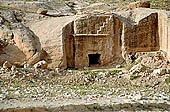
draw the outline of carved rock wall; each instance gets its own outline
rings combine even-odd
[[[64,27],[62,31],[63,33],[62,32],[64,47],[64,57],[62,66],[64,67],[68,67],[72,68],[75,67],[75,55],[74,51],[75,53],[74,42],[74,38],[73,33],[74,35],[73,25],[74,25],[73,21],[71,22]]]
[[[161,11],[158,13],[159,17],[158,21],[159,29],[160,44],[160,50],[161,50],[167,53],[167,56],[170,61],[170,13],[165,11]]]
[[[144,52],[155,51],[159,50],[159,45],[158,28],[158,15],[157,13],[153,13],[151,14],[145,18],[141,19],[137,24],[133,25],[129,25],[125,24],[124,27],[124,39],[127,52],[127,53],[132,52]]]
[[[120,20],[118,18],[111,15],[112,16],[104,16],[100,15],[102,16],[88,16],[77,19],[74,23],[74,29],[75,33],[74,37],[75,45],[75,67],[80,68],[84,67],[88,67],[90,62],[89,63],[89,59],[88,55],[91,54],[100,54],[99,63],[100,64],[94,66],[108,66],[113,64],[118,57],[120,58],[121,56],[120,48],[121,50],[120,41],[120,36],[122,24]]]
[[[54,67],[66,68],[67,65],[66,58],[64,43],[65,39],[64,36],[66,35],[70,35],[70,30],[65,30],[63,29],[65,26],[73,21],[75,17],[61,17],[59,18],[52,18],[45,20],[41,21],[31,25],[30,28],[31,30],[35,32],[35,33],[39,38],[41,43],[41,47],[46,51],[47,55],[48,68],[56,68]]]
[[[90,63],[89,54],[100,54],[99,63],[97,66],[103,67],[110,66],[115,64],[119,64],[123,61],[122,56],[126,60],[127,56],[126,55],[130,53],[141,52],[149,52],[161,50],[165,51],[170,58],[170,47],[169,43],[170,37],[169,35],[170,27],[169,17],[167,13],[156,10],[140,8],[132,11],[128,11],[121,13],[116,13],[112,15],[88,15],[81,17],[71,17],[55,18],[39,22],[33,25],[31,28],[36,34],[40,39],[41,45],[43,49],[47,52],[48,56],[48,62],[50,68],[58,67],[65,68],[70,67],[74,67],[79,68],[88,67]]]

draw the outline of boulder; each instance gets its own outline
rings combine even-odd
[[[133,2],[128,5],[130,6],[128,6],[130,10],[132,10],[138,8],[150,8],[150,2],[146,1],[136,1],[138,2]]]
[[[146,66],[143,65],[139,63],[140,64],[135,65],[129,70],[130,72],[130,74],[134,74],[142,72],[145,72],[147,70]]]
[[[47,14],[48,10],[40,8],[37,10],[37,14],[43,14],[43,15]]]
[[[11,71],[13,72],[17,69],[16,68],[13,64],[11,67]]]
[[[5,61],[3,65],[3,68],[11,68],[12,67],[11,63],[10,63],[7,61]]]
[[[34,68],[38,68],[45,69],[47,68],[47,62],[45,60],[41,60],[43,61],[40,61],[33,66]]]
[[[28,28],[21,24],[19,24],[19,25],[16,30],[15,28],[13,31],[14,36],[14,40],[16,44],[16,45],[20,51],[21,50],[25,55],[25,58],[28,64],[32,65],[39,61],[43,56],[44,58],[43,53],[44,53],[41,47],[41,44],[38,37]]]
[[[4,23],[4,21],[2,17],[0,17],[0,24]]]
[[[169,73],[169,69],[165,68],[161,68],[159,69],[155,69],[153,72],[153,74],[158,75],[164,75],[168,73]]]
[[[59,67],[59,68],[65,63],[64,54],[63,48],[64,50],[63,41],[64,37],[63,36],[63,32],[62,32],[64,27],[69,23],[74,20],[75,16],[70,16],[68,17],[63,17],[53,18],[49,18],[49,19],[34,23],[30,25],[30,29],[39,37],[41,44],[41,46],[46,53],[48,66],[50,68],[54,68]],[[70,32],[71,30],[69,29],[66,31]],[[70,35],[69,32],[68,35]]]
[[[55,68],[55,70],[58,74],[60,70],[60,68]]]

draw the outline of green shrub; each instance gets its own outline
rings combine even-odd
[[[130,76],[130,80],[133,80],[142,76],[138,74],[139,75],[132,75]]]
[[[113,75],[118,74],[118,73],[122,71],[123,70],[113,70],[108,72],[110,73],[108,74]]]
[[[170,83],[170,77],[165,79],[165,83],[168,84]]]

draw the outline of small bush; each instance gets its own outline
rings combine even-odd
[[[113,70],[108,72],[110,73],[108,74],[113,75],[118,74],[118,73],[122,71],[123,70]]]
[[[137,78],[141,77],[141,75],[131,75],[130,78],[130,80],[133,80]]]
[[[170,83],[170,77],[165,79],[165,83],[168,84]]]

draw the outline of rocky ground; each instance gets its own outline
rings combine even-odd
[[[115,68],[94,68],[92,69],[88,68],[80,70],[70,69],[65,70],[55,69],[43,69],[36,67],[28,67],[26,64],[22,66],[13,66],[6,64],[0,68],[0,112],[22,111],[31,112],[50,111],[48,112],[61,111],[118,111],[122,110],[127,111],[143,110],[148,111],[170,111],[170,63],[167,61],[166,56],[163,52],[154,52],[152,53],[137,53],[133,55],[129,55],[129,65],[123,64],[119,65]],[[47,4],[30,2],[27,4],[22,4],[4,3],[0,5],[0,25],[2,22],[1,28],[7,27],[11,28],[10,24],[17,23],[21,23],[26,26],[28,26],[35,21],[40,21],[48,18],[52,18],[64,16],[69,16],[77,14],[96,13],[110,13],[117,10],[118,6],[117,4],[109,4],[99,3],[90,5],[88,2],[70,2],[53,4],[49,1]],[[37,14],[37,10],[42,7],[49,10],[47,14]],[[6,45],[4,40],[1,41],[0,51],[2,46]],[[5,37],[12,37],[12,35],[8,35]],[[13,110],[8,108],[19,108]],[[28,8],[32,5],[32,9]],[[5,17],[6,21],[2,18]],[[120,9],[124,11],[124,8]]]
[[[56,69],[56,70],[34,68],[30,68],[25,66],[25,68],[13,68],[1,67],[0,72],[0,107],[6,109],[6,108],[27,107],[47,107],[49,111],[56,110],[78,110],[82,109],[91,111],[97,109],[98,111],[103,110],[126,110],[130,111],[135,110],[151,110],[149,111],[158,110],[169,110],[170,104],[170,85],[169,64],[164,57],[163,59],[163,53],[159,52],[152,53],[141,53],[135,55],[137,59],[129,65],[125,67],[125,65],[118,65],[117,68],[99,69],[91,69],[75,70],[71,69],[65,70]],[[63,107],[61,106],[66,105]]]

